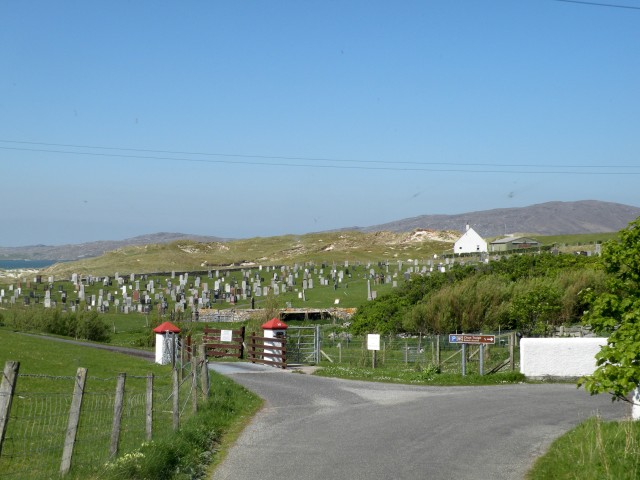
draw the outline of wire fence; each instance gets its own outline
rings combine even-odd
[[[5,430],[0,438],[0,479],[22,479],[59,478],[65,474],[65,457],[70,468],[69,477],[74,478],[98,477],[119,454],[136,451],[145,441],[166,437],[178,428],[181,422],[197,410],[197,405],[208,398],[208,369],[205,361],[195,361],[172,370],[171,375],[125,376],[105,378],[86,377],[79,400],[77,386],[80,373],[74,377],[40,375],[19,373],[14,377],[12,388],[6,387],[9,383],[6,364],[0,397],[0,410]],[[75,430],[71,428],[74,421],[74,402],[80,402]]]
[[[380,348],[375,354],[368,348],[366,336],[353,336],[346,333],[322,332],[320,343],[320,365],[339,364],[362,367],[372,367],[374,360],[376,367],[398,368],[405,367],[425,368],[433,366],[446,373],[462,373],[464,349],[466,373],[489,373],[497,371],[515,370],[519,369],[519,345],[513,332],[495,334],[495,343],[482,345],[468,345],[463,349],[462,344],[449,343],[449,337],[444,335],[388,335],[380,337]]]

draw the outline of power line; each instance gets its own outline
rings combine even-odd
[[[14,147],[0,147],[0,149],[5,150],[89,156],[151,160],[161,160],[177,162],[189,162],[219,164],[246,165],[277,167],[316,168],[329,169],[358,170],[393,171],[413,171],[459,173],[508,173],[531,174],[580,175],[640,175],[640,172],[622,171],[615,172],[607,171],[596,172],[590,171],[577,171],[513,170],[466,169],[425,168],[411,167],[378,167],[355,165],[335,165],[307,164],[240,161],[242,160],[202,159],[183,158],[141,155],[133,155],[109,153],[71,151],[67,150],[37,149]],[[514,169],[522,167],[522,165],[504,165],[494,164],[493,166],[509,167]],[[596,166],[592,168],[640,168],[631,166],[606,167]],[[536,167],[545,168],[555,168],[546,164],[541,166],[530,165],[526,168]],[[586,166],[564,166],[564,168],[590,168]],[[467,164],[471,166],[482,166],[482,164]],[[465,164],[447,164],[461,166]],[[492,166],[490,163],[484,166]],[[394,162],[385,162],[390,164]]]
[[[593,2],[577,0],[553,0],[555,1],[567,3],[581,4],[595,6],[604,7],[617,8],[637,10],[640,10],[640,7],[634,6],[623,5],[615,4],[609,4]]]
[[[312,157],[265,155],[256,155],[225,153],[212,153],[145,149],[69,144],[4,140],[0,139],[0,143],[19,144],[23,145],[65,147],[69,148],[114,151],[200,156],[239,158],[266,160],[275,160],[321,162],[394,165],[386,170],[399,170],[398,165],[434,166],[522,168],[554,168],[585,169],[640,168],[640,166],[618,165],[570,165],[564,164],[552,165],[530,164],[485,163],[453,162],[427,162],[405,161],[364,160]],[[343,168],[373,170],[385,170],[385,168],[330,165],[315,165],[283,163],[249,162],[222,160],[211,160],[192,158],[183,158],[143,155],[115,154],[62,150],[26,148],[22,147],[0,147],[0,149],[22,151],[30,151],[44,153],[61,153],[77,155],[86,155],[173,161],[192,162],[238,164],[276,166],[287,166],[329,168]],[[433,170],[437,171],[451,171],[449,170]],[[455,171],[466,171],[464,170],[451,170]]]

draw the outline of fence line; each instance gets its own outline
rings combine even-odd
[[[462,351],[461,344],[450,344],[446,335],[433,335],[427,336],[418,334],[405,336],[385,335],[381,337],[381,347],[376,356],[376,366],[421,368],[429,366],[434,366],[446,373],[460,373],[462,369]],[[367,336],[353,336],[349,334],[327,334],[323,332],[320,342],[321,355],[319,365],[340,364],[351,366],[372,367],[372,354],[367,349]],[[496,343],[484,346],[482,359],[485,372],[492,373],[497,371],[514,370],[518,362],[517,343],[514,332],[502,332],[496,335]],[[469,345],[465,350],[467,365],[472,373],[480,370],[480,359],[478,345]]]
[[[199,401],[208,399],[209,379],[206,359],[196,356],[188,366],[189,372],[179,381],[177,368],[169,375],[128,376],[124,373],[108,379],[87,377],[87,369],[79,368],[76,377],[53,376],[36,374],[18,374],[20,362],[7,362],[0,387],[0,479],[51,478],[77,471],[99,471],[120,452],[133,451],[144,442],[168,434],[179,427],[180,421],[197,410]],[[192,409],[186,408],[191,401]]]

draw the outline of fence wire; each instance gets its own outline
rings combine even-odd
[[[58,377],[43,375],[19,374],[7,424],[7,429],[0,456],[0,479],[40,479],[59,478],[60,469],[76,377]],[[88,377],[83,396],[80,416],[69,478],[98,477],[112,459],[109,455],[116,397],[116,378],[102,378]],[[133,451],[146,441],[146,376],[126,376],[118,452],[122,454]],[[173,391],[171,375],[159,376],[155,375],[153,389],[153,438],[167,437],[173,430]],[[181,421],[191,415],[192,396],[201,392],[200,375],[195,376],[198,382],[196,391],[192,392],[191,362],[181,366],[183,374],[179,386],[180,414]]]
[[[436,365],[444,373],[462,373],[462,349],[460,344],[450,344],[446,335],[435,336],[411,335],[398,336],[394,335],[387,335],[380,338],[380,350],[375,354],[376,367],[398,368],[411,366],[418,369]],[[320,365],[340,364],[357,367],[372,367],[373,351],[367,350],[367,336],[353,336],[349,334],[323,331],[320,343],[321,353]],[[510,354],[509,339],[510,333],[501,333],[496,335],[496,343],[483,346],[483,365],[484,373],[488,373],[495,369],[506,369]],[[480,349],[478,345],[468,345],[466,349],[467,361],[467,373],[478,373],[480,366]],[[514,366],[517,370],[519,355],[517,341],[514,345]]]

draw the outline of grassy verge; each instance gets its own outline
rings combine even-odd
[[[459,374],[439,373],[437,369],[430,367],[418,369],[414,367],[400,367],[394,366],[378,368],[332,365],[318,370],[315,374],[321,376],[378,382],[444,386],[467,385],[492,385],[523,382],[525,377],[520,372],[507,372],[481,376],[477,374],[463,376]]]
[[[5,443],[0,458],[0,471],[12,478],[55,478],[59,468],[75,372],[78,367],[87,367],[88,376],[85,399],[70,478],[164,478],[169,479],[198,478],[203,475],[209,463],[216,460],[227,432],[238,432],[262,403],[259,398],[226,378],[211,372],[211,399],[205,404],[201,404],[196,414],[185,408],[180,430],[176,433],[171,429],[171,368],[118,353],[50,341],[0,329],[0,362],[3,367],[7,360],[20,361],[20,370]],[[116,375],[120,372],[127,372],[126,395],[127,408],[123,416],[123,427],[118,460],[108,462],[108,449],[113,410],[112,398],[115,390]],[[147,373],[154,373],[154,398],[154,441],[144,445],[144,396]],[[189,382],[185,382],[181,388],[182,404],[188,399]]]
[[[605,422],[596,417],[584,422],[554,442],[547,453],[538,459],[526,478],[530,480],[562,479],[591,480],[630,480],[640,478],[640,422],[627,421],[617,422]]]
[[[204,478],[212,463],[217,464],[225,453],[229,443],[228,438],[235,439],[248,420],[260,408],[262,401],[257,396],[226,378],[215,374],[212,383],[212,397],[208,403],[185,423],[177,434],[160,440],[144,444],[138,449],[125,455],[110,463],[100,472],[99,477],[111,480],[152,478],[180,480]]]

